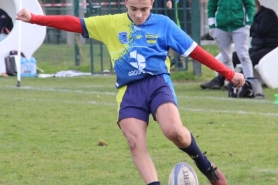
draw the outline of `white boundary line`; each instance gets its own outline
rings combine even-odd
[[[178,98],[183,99],[181,98],[188,99],[208,99],[215,100],[230,101],[247,102],[254,103],[258,103],[271,104],[274,102],[272,101],[261,99],[250,99],[246,98],[248,99],[240,98],[232,98],[226,97],[228,98],[223,97],[219,97],[205,96],[186,96],[180,95],[182,96],[178,96]]]
[[[261,99],[244,99],[240,98],[240,99],[235,98],[221,97],[203,96],[190,96],[178,95],[177,98],[180,99],[207,99],[225,101],[231,101],[246,102],[255,103],[272,104],[273,102],[273,101]],[[23,90],[30,90],[41,91],[60,92],[69,92],[76,93],[93,94],[112,95],[116,95],[117,93],[118,92],[92,91],[77,90],[67,89],[61,89],[50,87],[42,88],[38,88],[30,86],[25,86],[20,88]],[[103,86],[99,85],[93,86],[93,85],[89,87],[85,87],[87,88],[102,87],[109,87],[107,86]],[[14,89],[16,88],[12,86],[3,86],[3,88],[7,88]]]
[[[271,116],[278,117],[278,113],[274,113],[270,112],[266,113],[252,112],[239,110],[235,111],[231,110],[233,111],[227,110],[221,110],[205,109],[193,109],[189,108],[179,107],[180,110],[183,110],[193,112],[202,112],[221,113],[235,114],[250,115],[254,115],[267,116]]]
[[[182,111],[191,112],[195,112],[214,113],[222,113],[233,114],[252,115],[267,116],[278,117],[278,113],[270,112],[266,113],[256,112],[247,111],[237,110],[224,110],[206,109],[197,109],[187,108],[183,106],[179,106],[180,113]],[[25,98],[8,98],[10,99],[17,100],[21,100],[39,102],[52,102],[56,103],[75,104],[89,104],[94,105],[113,106],[117,106],[116,102],[109,102],[103,103],[105,102],[91,101],[81,101],[65,100],[43,99]]]
[[[227,113],[231,114],[231,113],[247,115],[271,116],[278,117],[278,113],[271,112],[267,113],[253,112],[238,110],[224,110],[204,109],[197,109],[187,108],[179,105],[179,109],[184,111],[195,112],[202,112],[223,113]],[[46,88],[38,88],[29,86],[25,86],[20,88],[20,90],[30,90],[39,91],[60,92],[65,92],[80,93],[89,94],[108,95],[112,95],[114,96],[118,93],[114,92],[110,92],[92,91],[76,90],[66,89]],[[112,106],[110,105],[116,106],[116,103],[107,103],[101,102],[101,103],[94,101],[67,101],[53,100],[49,100],[33,99],[21,98],[22,100],[37,101],[50,101],[64,103],[85,104],[105,105],[106,107],[107,105]],[[231,101],[235,101],[238,99],[227,98],[223,98],[206,96],[199,97],[201,96],[178,96],[178,98],[193,99],[191,98],[198,99],[210,99],[214,100]],[[251,103],[259,103],[272,104],[272,102],[267,100],[253,100],[255,99],[249,100],[241,99],[237,101],[247,101]],[[12,86],[4,86],[4,88],[16,89],[16,87]],[[101,86],[96,86],[99,87]]]
[[[96,91],[90,91],[78,90],[66,89],[50,88],[51,87],[45,88],[38,88],[29,86],[25,86],[20,88],[23,90],[29,90],[40,91],[57,92],[67,92],[76,93],[93,94],[110,95],[115,95],[117,94],[116,92],[112,92]],[[5,86],[6,88],[15,89],[14,87],[10,86]]]

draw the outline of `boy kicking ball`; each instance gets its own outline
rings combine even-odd
[[[204,174],[212,185],[226,185],[227,183],[223,173],[210,161],[206,157],[201,151],[197,145],[193,136],[187,128],[183,126],[179,115],[177,99],[170,76],[170,61],[167,54],[170,47],[184,57],[190,57],[211,68],[224,76],[238,87],[241,87],[245,82],[243,75],[235,72],[226,67],[199,46],[182,30],[172,21],[166,16],[150,13],[154,0],[125,0],[125,4],[127,8],[127,13],[91,17],[87,18],[79,18],[65,15],[59,16],[45,16],[35,15],[24,9],[18,12],[16,19],[33,24],[52,27],[58,29],[82,34],[86,38],[92,38],[103,42],[107,47],[109,51],[113,67],[116,74],[116,87],[118,91],[116,98],[118,105],[118,125],[126,139],[130,150],[133,161],[137,169],[144,181],[147,185],[160,185],[156,170],[147,148],[146,133],[149,121],[149,115],[152,114],[154,120],[158,122],[162,131],[166,138],[173,142],[178,148],[188,154],[194,161],[199,170]]]

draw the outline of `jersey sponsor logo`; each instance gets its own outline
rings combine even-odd
[[[155,44],[158,38],[158,35],[152,34],[146,34],[146,39],[148,44]]]
[[[128,76],[135,76],[139,75],[143,73],[146,73],[153,74],[144,70],[146,66],[146,61],[144,57],[144,56],[141,55],[137,53],[136,49],[135,51],[131,52],[130,54],[130,58],[132,62],[129,63],[134,67],[138,69],[136,70],[130,71],[128,72]]]
[[[128,36],[127,32],[120,32],[119,34],[118,32],[118,37],[120,41],[122,44],[126,44],[128,41],[128,39],[127,34]]]

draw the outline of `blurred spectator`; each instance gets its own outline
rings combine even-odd
[[[251,60],[248,52],[249,46],[249,40],[250,26],[253,21],[255,10],[255,5],[254,0],[209,0],[208,5],[208,22],[210,30],[210,34],[216,42],[219,48],[222,55],[223,61],[222,61],[228,68],[233,69],[232,56],[232,52],[231,47],[233,41],[237,54],[242,65],[243,73],[246,78],[253,77],[253,69]],[[206,89],[220,89],[224,85],[225,77],[219,74],[216,78],[213,79],[209,82],[201,84],[201,88]]]
[[[0,32],[1,30],[1,33],[3,28],[7,28],[10,32],[11,31],[13,27],[13,23],[11,18],[10,17],[5,11],[0,8]],[[7,30],[3,30],[5,34],[9,34],[5,31]]]
[[[176,17],[175,18],[175,13],[173,7],[172,0],[155,0],[154,3],[153,7],[155,11],[154,12],[154,13],[161,14],[167,16],[172,20],[178,24],[177,21],[178,21]],[[168,53],[168,56],[171,62],[171,67],[177,65],[176,68],[183,68],[183,64],[182,61],[180,57],[176,52],[171,49],[170,49]],[[174,3],[176,2],[175,0]]]
[[[257,12],[254,18],[254,21],[251,27],[250,34],[252,38],[251,43],[251,47],[249,50],[250,57],[252,61],[253,66],[257,65],[263,56],[264,56],[271,51],[277,47],[278,47],[278,18],[276,14],[273,10],[261,6],[258,0],[255,0],[256,4]],[[239,59],[235,51],[233,54],[233,62],[234,66],[235,66],[240,63]]]
[[[158,9],[155,12],[155,13],[160,14],[162,14],[168,16],[169,11],[168,13],[167,9],[172,9],[172,0],[155,0],[154,3],[154,8]]]

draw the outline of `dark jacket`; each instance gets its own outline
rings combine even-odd
[[[10,31],[12,30],[13,26],[13,22],[9,15],[4,11],[5,10],[0,9],[0,33],[2,33],[2,29],[5,28],[6,28]],[[4,33],[8,34],[5,30]]]
[[[257,50],[261,48],[271,47],[276,48],[274,47],[278,47],[278,18],[276,14],[273,10],[261,6],[260,10],[257,13],[254,18],[254,21],[251,27],[250,31],[250,35],[252,38],[251,45],[253,49]]]
[[[216,28],[218,28],[225,31],[231,32],[245,26],[245,25],[249,25],[250,26],[252,24],[255,12],[255,4],[254,0],[209,0],[208,3],[208,20],[209,26],[211,29]]]

